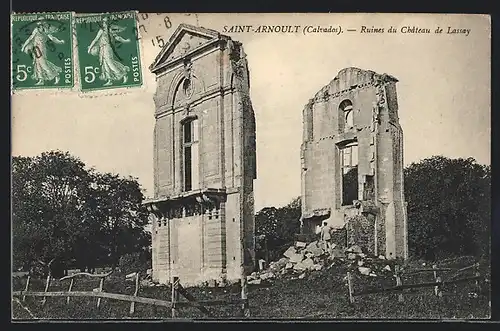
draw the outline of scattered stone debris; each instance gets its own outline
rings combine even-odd
[[[362,248],[358,245],[354,245],[345,250],[334,244],[327,247],[320,242],[316,241],[308,243],[301,241],[297,241],[293,246],[289,247],[278,261],[270,262],[267,268],[258,272],[254,272],[248,276],[248,283],[258,285],[262,283],[269,283],[278,278],[286,277],[292,279],[302,279],[317,276],[314,272],[341,266],[347,267],[352,272],[357,272],[360,276],[377,277],[384,275],[391,274],[394,269],[392,262],[386,259],[383,255],[377,256],[370,256],[364,252]]]
[[[358,269],[361,274],[364,275],[370,275],[371,271],[371,269],[366,267],[359,267]]]
[[[305,248],[307,245],[307,243],[299,241],[298,240],[295,244],[295,247],[300,248]]]
[[[256,285],[260,285],[261,283],[261,279],[254,279],[249,281],[248,280],[248,284]]]
[[[363,254],[363,252],[361,248],[358,245],[354,245],[352,246],[348,249],[345,251],[354,253],[359,254]]]
[[[147,276],[140,280],[140,286],[143,287],[148,287],[155,286],[155,284],[153,283],[151,275],[147,275]]]

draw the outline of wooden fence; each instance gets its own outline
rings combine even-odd
[[[454,284],[475,281],[475,285],[478,290],[480,290],[479,280],[481,277],[479,270],[479,263],[474,264],[463,268],[438,268],[435,264],[433,268],[419,269],[405,272],[397,265],[395,266],[394,275],[396,282],[395,286],[386,288],[367,289],[357,292],[354,291],[353,286],[353,279],[350,271],[347,272],[347,282],[349,299],[350,303],[354,303],[355,297],[374,294],[398,292],[398,301],[403,303],[404,299],[403,294],[405,289],[412,289],[432,287],[435,295],[441,298],[443,294],[442,289],[446,284]],[[429,273],[432,272],[434,277],[434,281],[410,284],[403,284],[403,277],[420,273]],[[469,269],[474,269],[474,275],[470,277],[458,278],[464,271],[471,270]],[[448,279],[445,281],[440,273],[454,271],[456,272]]]
[[[14,291],[12,296],[21,297],[24,302],[27,296],[39,297],[43,297],[42,306],[46,305],[47,297],[66,297],[66,304],[70,304],[70,297],[88,297],[97,298],[96,307],[101,307],[101,298],[131,302],[130,306],[129,315],[135,314],[135,303],[145,304],[170,308],[172,318],[178,318],[179,314],[178,310],[182,307],[194,307],[201,311],[206,317],[213,317],[212,312],[206,307],[213,306],[239,305],[240,309],[241,317],[250,317],[250,311],[248,299],[248,288],[246,275],[241,277],[241,295],[239,299],[221,300],[198,300],[193,296],[181,285],[178,277],[173,277],[172,282],[172,288],[170,301],[137,296],[140,285],[140,275],[138,272],[127,275],[127,278],[135,278],[135,291],[133,295],[103,292],[103,285],[104,281],[112,272],[104,274],[99,274],[79,273],[69,276],[62,277],[59,281],[71,280],[67,291],[48,291],[52,280],[50,274],[46,280],[44,292],[29,291],[31,277],[28,276],[24,291]],[[93,289],[93,291],[72,291],[76,277],[86,277],[97,278],[100,280],[98,288]],[[188,301],[179,301],[179,295],[181,295]]]

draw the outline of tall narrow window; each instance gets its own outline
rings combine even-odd
[[[184,191],[189,191],[194,190],[199,188],[199,171],[198,138],[198,121],[195,119],[183,123],[183,145],[184,177]]]
[[[340,156],[342,168],[342,205],[352,205],[354,200],[358,200],[358,147],[357,142],[353,142],[344,146],[340,148]]]

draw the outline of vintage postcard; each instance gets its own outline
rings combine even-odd
[[[12,15],[12,315],[14,321],[52,320],[165,319],[300,319],[326,320],[353,319],[489,319],[491,307],[490,241],[491,21],[488,15],[430,14],[248,14],[144,13],[132,11],[116,13],[25,13]]]

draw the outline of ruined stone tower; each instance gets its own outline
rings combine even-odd
[[[363,247],[370,253],[377,255],[384,255],[388,258],[408,257],[406,204],[404,197],[403,168],[403,132],[399,123],[396,87],[397,79],[391,76],[351,67],[341,70],[335,78],[315,95],[306,106],[303,112],[303,143],[301,147],[302,173],[302,219],[304,232],[311,233],[325,219],[335,229],[346,229],[347,244],[358,244]]]
[[[254,264],[254,214],[253,181],[256,177],[255,118],[249,95],[249,73],[245,54],[241,44],[213,30],[181,24],[149,68],[156,76],[154,147],[154,200],[144,202],[151,214],[152,224],[153,279],[165,284],[174,276],[178,276],[183,284],[198,284],[205,281],[215,280],[221,282],[239,279],[242,271],[252,268]]]

